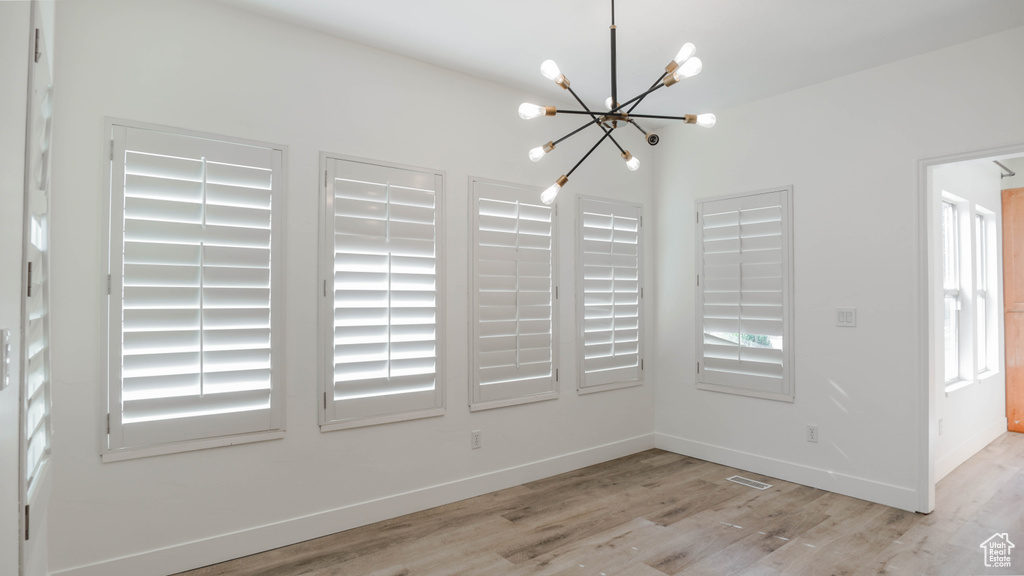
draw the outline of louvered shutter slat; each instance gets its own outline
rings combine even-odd
[[[787,225],[783,220],[785,197],[780,191],[699,203],[698,250],[700,271],[699,308],[703,337],[700,343],[701,383],[734,390],[743,390],[784,397],[788,394],[786,381],[788,368],[784,345],[787,332],[786,322],[788,301],[785,292],[787,272]]]
[[[581,284],[583,309],[582,338],[584,343],[581,369],[583,373],[581,388],[596,387],[608,384],[640,380],[639,313],[639,207],[592,199],[581,199],[579,204],[581,236],[579,248],[583,265]]]
[[[272,427],[270,411],[271,377],[271,246],[273,171],[281,152],[266,147],[131,127],[119,129],[124,149],[122,204],[115,208],[123,220],[120,280],[120,328],[123,334],[121,369],[122,430],[120,448],[266,430]],[[240,418],[217,416],[257,411],[239,427]]]
[[[550,396],[554,392],[553,333],[553,263],[552,254],[553,214],[551,208],[539,203],[537,192],[528,188],[474,180],[472,185],[474,200],[474,336],[474,371],[473,404],[477,408]]]
[[[326,419],[339,422],[355,422],[369,418],[396,417],[403,412],[427,410],[439,406],[437,372],[437,214],[438,178],[432,174],[353,161],[330,159],[329,171],[333,173],[327,192],[333,200],[331,242],[333,246],[334,312],[331,394],[333,401]]]

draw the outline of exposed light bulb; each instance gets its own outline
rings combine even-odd
[[[535,104],[523,102],[518,109],[519,116],[523,119],[529,120],[546,114],[546,108]]]
[[[715,126],[717,119],[715,114],[711,113],[701,114],[696,116],[696,124],[703,127],[708,128]]]
[[[703,64],[698,57],[695,56],[685,61],[682,66],[676,69],[665,81],[665,86],[671,86],[684,78],[689,78],[698,74],[703,67]],[[676,65],[675,61],[673,61],[672,65]]]
[[[627,150],[622,155],[623,159],[626,160],[626,164],[627,168],[631,171],[635,171],[639,169],[640,161],[635,157]]]
[[[529,157],[531,161],[536,162],[542,158],[549,152],[554,149],[555,146],[553,142],[549,142],[545,144],[545,145],[531,149],[529,153]]]
[[[550,80],[556,81],[561,74],[559,67],[554,61],[549,59],[544,61],[541,66],[541,73]]]
[[[549,205],[553,204],[561,188],[560,184],[554,183],[541,194],[541,200],[544,204]]]
[[[688,42],[683,45],[678,52],[673,61],[678,65],[682,64],[693,56],[696,52],[696,48],[694,44]]]
[[[699,57],[694,57],[687,60],[674,72],[673,77],[677,81],[694,76],[700,73],[702,69],[702,62]]]
[[[550,206],[555,200],[559,192],[564,184],[567,183],[568,178],[564,175],[558,178],[554,184],[553,184],[542,193],[540,198],[543,203]]]
[[[613,105],[614,103],[611,97],[608,97],[605,102],[605,105],[608,110],[612,110],[614,107]]]

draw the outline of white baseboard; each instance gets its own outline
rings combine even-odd
[[[937,482],[980,451],[986,446],[1007,431],[1008,423],[1007,418],[1001,418],[996,423],[976,434],[944,456],[937,458],[935,465],[935,478]]]
[[[654,434],[647,434],[546,459],[373,500],[207,538],[52,572],[51,576],[163,576],[292,544],[503,489],[570,471],[653,448],[655,444]]]
[[[915,511],[919,498],[913,489],[829,471],[683,438],[662,434],[656,434],[655,444],[657,448],[780,479],[910,511]]]

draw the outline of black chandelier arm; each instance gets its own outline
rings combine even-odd
[[[568,172],[564,177],[568,178],[606,138],[609,138],[611,133],[606,131],[604,135],[597,142]]]
[[[687,116],[671,116],[659,115],[637,114],[632,114],[616,113],[609,112],[607,116],[609,120],[624,120],[628,121],[632,118],[665,119],[663,120],[680,120],[689,122],[691,118]],[[589,115],[593,117],[595,113],[584,111],[557,109],[557,114],[568,114]],[[624,117],[619,115],[623,114]]]
[[[645,94],[636,102],[628,109],[626,113],[629,114],[643,101],[644,97],[652,91],[656,89],[661,86],[663,81],[668,74],[667,72],[664,72],[655,83],[651,85],[651,87],[646,94]]]
[[[575,135],[591,125],[600,125],[600,121],[590,121],[585,124],[579,128],[556,140],[554,140],[552,144],[556,145]]]
[[[681,120],[686,122],[691,123],[695,122],[695,117],[691,115],[685,116],[669,116],[657,115],[635,114],[631,114],[630,117],[641,118],[657,119],[672,120]]]
[[[623,108],[635,102],[637,103],[650,94],[664,87],[666,85],[660,82],[659,82],[646,91],[623,103],[610,110],[608,114],[613,114],[618,112]]]
[[[583,102],[573,90],[569,86],[568,90],[571,94],[584,109],[593,119],[605,133],[608,138],[612,141],[622,154],[625,154],[626,152],[611,134],[611,130],[605,127],[601,122],[601,117],[590,110],[588,106]]]
[[[556,109],[556,114],[570,114],[587,115],[591,116],[594,122],[600,122],[600,117],[596,113],[591,111],[577,110],[572,110]]]
[[[628,122],[633,125],[646,136],[648,135],[648,132],[641,127],[638,123],[631,119],[629,119]]]

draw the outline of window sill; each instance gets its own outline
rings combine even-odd
[[[956,391],[960,390],[969,386],[976,382],[973,380],[957,380],[950,382],[945,385],[945,391],[946,395]]]
[[[101,454],[102,463],[108,463],[171,454],[242,444],[281,439],[285,434],[284,429],[274,431],[262,432],[233,436],[229,436],[151,446],[132,448],[126,448],[110,451],[106,451]]]
[[[989,379],[999,375],[1000,374],[998,370],[987,370],[977,375],[978,382],[982,382]]]
[[[577,388],[578,394],[583,395],[607,391],[641,386],[645,383],[643,379],[623,382],[619,382],[589,386],[582,386]]]
[[[505,407],[557,399],[559,395],[557,391],[553,391],[519,398],[473,403],[469,406],[471,412],[474,412]]]

